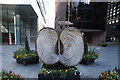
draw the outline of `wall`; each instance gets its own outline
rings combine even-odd
[[[94,45],[96,45],[96,47],[99,43],[100,42],[105,41],[106,37],[106,32],[102,31],[100,32],[85,32],[84,35],[87,39],[87,43]]]
[[[44,25],[45,27],[45,23],[42,16],[40,12],[40,10],[36,1],[37,0],[31,0],[31,4],[38,17],[37,22],[37,32],[39,32],[39,30],[43,28]]]
[[[98,42],[105,41],[106,36],[106,32],[92,32],[92,42],[90,42],[94,45],[98,45],[100,43]]]

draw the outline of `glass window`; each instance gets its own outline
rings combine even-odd
[[[116,12],[116,10],[113,11]]]
[[[111,24],[111,21],[108,23]]]
[[[115,23],[115,21],[112,21],[112,23]]]
[[[119,20],[116,20],[116,22],[117,24]]]
[[[115,15],[115,13],[112,14]]]
[[[117,11],[117,14],[119,14],[119,11]]]

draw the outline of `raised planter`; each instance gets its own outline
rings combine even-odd
[[[39,63],[39,57],[30,57],[32,58],[22,59],[19,58],[17,59],[16,60],[17,63],[21,63],[25,66],[28,64],[32,64]]]
[[[102,47],[107,47],[107,45],[99,45]]]
[[[95,59],[82,59],[82,62],[81,60],[80,64],[84,64],[87,65],[93,63],[94,63]]]
[[[42,74],[38,74],[38,80],[80,80],[80,74],[77,73],[76,75],[72,74],[68,74],[64,77],[66,78],[63,78],[59,75],[61,74],[46,74],[48,75]]]

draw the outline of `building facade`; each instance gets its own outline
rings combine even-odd
[[[108,3],[107,16],[107,41],[118,41],[118,40],[120,36],[120,1],[118,2],[110,2]]]
[[[46,0],[21,0],[16,2],[15,0],[14,0],[10,2],[7,2],[6,0],[4,1],[0,1],[0,7],[1,5],[0,11],[2,12],[0,16],[2,17],[0,25],[2,37],[2,42],[3,46],[5,44],[13,45],[11,44],[24,44],[25,42],[25,40],[26,36],[27,36],[29,43],[35,43],[36,37],[37,37],[37,33],[38,33],[40,29],[47,26],[48,28],[49,24],[49,11],[48,6],[49,8],[49,2]],[[54,27],[53,25],[52,27]]]
[[[91,2],[88,4],[83,3],[85,2],[56,2],[56,20],[59,17],[61,17],[62,20],[66,20],[71,22],[75,24],[73,26],[77,28],[82,32],[84,33],[84,37],[88,38],[87,39],[87,42],[91,44],[98,45],[99,42],[104,41],[105,41],[106,37],[106,28],[107,16],[106,18],[107,14],[107,2]],[[58,31],[63,29],[67,27],[68,26],[61,26],[63,27],[59,26],[60,27],[56,26],[56,28]]]

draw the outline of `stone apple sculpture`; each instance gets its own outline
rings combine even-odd
[[[65,66],[69,67],[77,65],[82,59],[84,51],[84,45],[82,36],[80,32],[81,31],[77,31],[79,30],[73,27],[69,27],[65,29],[59,34],[53,29],[51,28],[45,28],[41,29],[39,33],[38,34],[36,42],[36,46],[38,54],[39,54],[40,60],[44,63],[48,65],[51,65],[56,63],[59,62]]]

